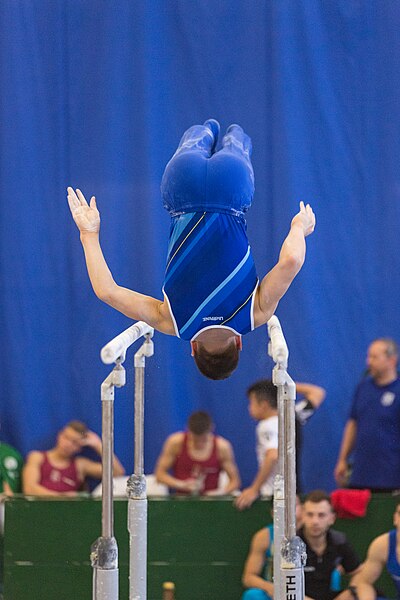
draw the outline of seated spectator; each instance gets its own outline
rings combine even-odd
[[[385,568],[392,579],[397,593],[396,598],[400,600],[400,562],[398,557],[400,556],[400,500],[396,506],[393,519],[394,521],[394,529],[375,538],[371,543],[369,547],[366,560],[363,564],[361,569],[353,579],[351,583],[354,587],[359,600],[374,600],[383,596],[378,596],[373,585],[377,580]]]
[[[211,418],[206,412],[198,411],[189,416],[188,423],[188,432],[175,432],[167,438],[157,462],[155,472],[157,481],[168,486],[180,494],[195,494],[211,495],[230,494],[240,487],[240,479],[231,444],[224,438],[213,433],[214,426]],[[228,479],[226,486],[222,489],[218,488],[219,475],[222,471],[226,472]]]
[[[0,503],[0,535],[2,535],[4,531],[4,501],[7,496],[11,496],[22,491],[21,480],[21,476],[23,465],[23,459],[20,453],[15,449],[9,445],[3,442],[0,442],[0,499],[2,500]],[[0,574],[2,574],[2,562],[1,561],[0,569]],[[2,561],[2,555],[0,560]]]
[[[25,494],[52,496],[76,496],[83,488],[87,477],[100,479],[102,475],[102,464],[81,456],[76,456],[85,447],[93,448],[101,458],[102,452],[102,443],[100,437],[88,429],[86,425],[79,421],[71,421],[58,433],[55,447],[47,451],[32,451],[28,455],[23,472],[23,490]],[[113,463],[114,475],[119,476],[124,474],[124,468],[114,455]]]
[[[249,404],[249,413],[258,422],[256,430],[256,449],[258,465],[258,471],[251,485],[243,490],[241,494],[236,500],[236,507],[240,510],[250,507],[259,496],[272,497],[273,493],[274,478],[277,473],[278,457],[278,424],[277,401],[277,387],[269,380],[261,380],[249,386],[247,393]],[[300,451],[301,437],[300,429],[325,399],[325,390],[318,386],[307,383],[296,383],[296,391],[301,397],[295,406],[296,414],[296,452]],[[299,491],[299,479],[297,473],[297,491]],[[296,468],[300,462],[296,461]]]
[[[273,545],[274,535],[273,522],[254,534],[251,543],[250,551],[246,560],[242,578],[243,585],[248,588],[242,596],[242,600],[271,600],[273,597]],[[300,501],[298,496],[296,496],[296,528],[300,527],[301,523],[302,509]]]
[[[9,445],[3,442],[0,442],[0,493],[11,497],[15,493],[19,493],[22,491],[21,482],[21,476],[23,464],[23,459],[20,453],[15,449]]]
[[[307,560],[304,570],[305,578],[305,600],[353,600],[354,596],[351,589],[340,591],[340,580],[342,573],[353,575],[359,571],[360,561],[344,534],[331,528],[335,519],[329,495],[322,491],[317,490],[307,495],[302,508],[301,519],[302,524],[297,533],[306,544]],[[241,600],[270,600],[273,596],[273,584],[269,581],[265,581],[261,575],[266,558],[265,553],[270,546],[271,538],[271,533],[267,534],[258,532],[254,537],[243,575],[243,584],[252,588],[246,591]]]
[[[329,495],[319,489],[307,495],[303,504],[302,518],[303,524],[298,533],[306,545],[307,561],[304,569],[305,577],[305,593],[307,597],[316,600],[353,600],[354,596],[350,589],[341,590],[340,578],[342,573],[353,575],[360,569],[360,561],[353,548],[347,540],[345,534],[332,528],[335,520],[335,516]]]

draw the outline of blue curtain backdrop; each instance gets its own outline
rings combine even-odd
[[[100,362],[99,349],[131,322],[95,298],[88,281],[79,236],[66,204],[66,185],[72,185],[97,198],[102,217],[101,244],[118,283],[160,298],[170,219],[161,206],[159,186],[163,169],[185,128],[213,116],[225,127],[239,121],[253,138],[256,192],[247,227],[260,277],[273,266],[300,199],[311,202],[317,215],[317,229],[308,242],[306,264],[277,310],[290,348],[290,372],[294,379],[314,382],[327,388],[327,400],[304,429],[303,478],[305,489],[334,487],[332,473],[352,393],[363,372],[366,347],[375,336],[390,335],[400,340],[398,313],[400,297],[399,172],[400,4],[397,0],[117,0],[2,0],[0,7],[0,243],[2,372],[1,377],[1,437],[24,452],[50,446],[58,429],[69,419],[81,418],[99,433],[101,420],[99,387],[109,370]],[[248,415],[245,390],[252,381],[272,374],[265,327],[245,337],[240,367],[227,382],[211,382],[198,375],[186,342],[155,334],[155,356],[146,363],[146,471],[151,472],[165,436],[183,427],[190,412],[201,408],[213,414],[218,432],[232,441],[244,483],[249,483],[255,471],[254,423]],[[128,386],[116,392],[116,449],[129,473],[133,465],[133,353],[127,358]]]

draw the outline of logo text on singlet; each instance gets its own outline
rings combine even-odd
[[[221,316],[213,316],[211,317],[203,317],[202,321],[221,321],[225,318]]]

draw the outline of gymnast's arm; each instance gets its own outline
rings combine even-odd
[[[313,232],[315,227],[315,216],[310,205],[305,206],[303,202],[300,202],[300,210],[292,220],[290,230],[281,248],[278,262],[275,266],[263,279],[257,290],[254,306],[254,321],[255,327],[265,324],[274,313],[279,301],[286,292],[295,277],[300,270],[305,260],[306,248],[305,238]]]
[[[389,534],[385,533],[374,539],[369,547],[366,561],[362,564],[361,568],[351,580],[350,585],[356,588],[358,600],[375,600],[376,594],[373,585],[382,573],[388,558],[389,538]]]
[[[319,386],[309,383],[296,382],[296,392],[301,395],[304,396],[305,400],[309,402],[314,409],[316,409],[321,405],[324,400],[326,396],[326,390]]]
[[[338,459],[335,467],[334,474],[337,483],[341,486],[345,484],[348,470],[348,457],[354,446],[357,435],[357,423],[355,419],[349,418],[346,424],[343,435]]]
[[[83,194],[80,190],[75,191],[69,186],[68,191],[68,202],[74,220],[80,232],[80,236],[84,251],[88,273],[94,291],[98,298],[132,319],[145,321],[149,325],[166,334],[175,335],[173,324],[168,307],[164,302],[120,286],[115,282],[104,257],[99,241],[100,215],[96,205],[95,197],[93,196],[88,204]]]
[[[247,588],[254,588],[262,590],[272,597],[273,597],[273,583],[264,579],[261,575],[266,558],[266,552],[270,545],[270,534],[268,528],[264,528],[253,535],[249,553],[245,565],[242,577],[242,583]]]
[[[102,462],[95,461],[81,456],[76,458],[76,463],[80,477],[83,481],[88,477],[100,479],[102,478]],[[101,438],[94,432],[89,430],[82,439],[82,448],[87,447],[92,448],[101,458],[103,454],[103,447]],[[113,477],[120,477],[125,475],[125,469],[115,454],[113,454]]]
[[[266,452],[262,463],[258,471],[254,480],[250,486],[244,489],[235,501],[235,505],[240,511],[250,507],[259,496],[261,488],[272,472],[278,461],[278,450],[275,448],[269,448]]]

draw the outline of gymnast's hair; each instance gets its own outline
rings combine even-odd
[[[210,416],[207,412],[203,411],[198,411],[193,413],[189,416],[188,423],[188,427],[189,431],[195,435],[202,435],[211,431],[213,427],[213,422]]]
[[[194,359],[200,372],[208,378],[215,380],[222,380],[228,378],[237,367],[239,360],[239,348],[234,344],[230,344],[224,352],[220,353],[210,353],[202,347],[198,348],[194,355]]]
[[[265,379],[256,382],[250,386],[247,390],[247,394],[248,398],[252,393],[258,402],[267,402],[272,408],[277,409],[277,387],[273,384],[271,380]]]

